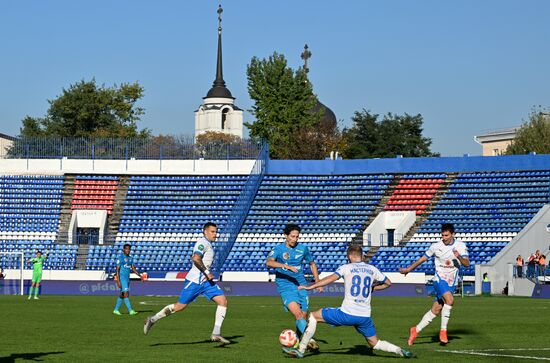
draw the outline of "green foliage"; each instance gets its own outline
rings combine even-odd
[[[516,154],[526,154],[530,152],[535,152],[539,154],[550,154],[550,114],[543,112],[540,110],[536,110],[531,113],[529,121],[522,125],[522,127],[518,130],[514,139],[507,149],[505,153],[509,155]]]
[[[136,124],[144,113],[142,108],[136,106],[136,102],[143,97],[143,88],[137,83],[116,85],[112,87],[98,86],[93,78],[91,81],[81,81],[63,90],[62,94],[53,100],[48,100],[50,106],[46,115],[42,118],[25,117],[22,121],[21,136],[26,137],[49,136],[62,137],[149,137],[150,131],[146,129],[139,131]]]
[[[364,109],[360,112],[356,111],[352,119],[353,123],[352,127],[343,131],[343,140],[344,148],[342,153],[345,158],[355,159],[395,157],[397,155],[401,155],[405,157],[422,157],[437,156],[440,154],[434,153],[429,149],[432,142],[430,138],[422,136],[423,117],[419,114],[413,116],[408,114],[400,115],[389,113],[383,116],[382,120],[379,120],[379,115]]]
[[[275,52],[267,59],[261,60],[254,56],[247,68],[248,90],[251,98],[255,103],[250,111],[257,119],[253,124],[245,123],[250,131],[250,136],[254,139],[265,139],[270,143],[271,158],[297,159],[310,158],[303,153],[297,152],[295,145],[303,140],[303,135],[315,132],[318,123],[321,116],[320,112],[315,113],[311,111],[317,102],[313,93],[311,85],[307,78],[306,72],[301,68],[295,71],[288,66],[284,56]]]

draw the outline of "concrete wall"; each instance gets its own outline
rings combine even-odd
[[[61,174],[65,173],[84,174],[113,174],[120,175],[124,174],[137,175],[143,174],[150,175],[249,175],[256,160],[102,160],[80,159],[0,159],[0,173],[5,174]]]
[[[476,294],[481,293],[481,276],[487,271],[491,284],[491,293],[496,294],[500,294],[507,282],[509,285],[509,294],[514,296],[513,266],[518,255],[522,255],[527,262],[527,257],[538,249],[543,253],[549,250],[550,246],[550,232],[548,228],[550,224],[550,205],[548,204],[543,206],[527,225],[523,228],[517,236],[510,242],[497,254],[493,258],[489,264],[476,266]]]
[[[414,223],[416,219],[416,213],[413,211],[384,211],[379,214],[372,223],[368,226],[363,235],[363,245],[369,245],[369,234],[370,236],[370,246],[388,246],[387,233],[387,229],[395,229],[394,236],[395,234],[394,245],[399,244],[403,237],[408,231]],[[383,241],[381,241],[381,233],[383,236]]]

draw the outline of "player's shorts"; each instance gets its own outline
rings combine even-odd
[[[129,287],[130,281],[129,279],[125,279],[121,278],[120,281],[121,287],[120,291],[122,292],[120,293],[129,292]]]
[[[456,288],[456,284],[449,285],[448,282],[440,278],[434,280],[433,285],[435,293],[435,301],[439,301],[443,299],[443,294],[449,291],[452,295],[453,294]]]
[[[213,298],[216,296],[224,295],[222,290],[215,282],[206,281],[200,284],[195,283],[191,281],[186,280],[183,288],[180,295],[178,302],[182,304],[188,304],[196,299],[198,296],[202,295],[211,300]]]
[[[277,288],[280,295],[286,310],[288,310],[288,305],[292,302],[296,302],[300,306],[301,310],[305,312],[308,311],[309,305],[309,301],[308,294],[306,290],[298,290],[297,287],[285,287],[281,288]]]
[[[364,317],[351,315],[341,311],[340,308],[322,308],[322,316],[324,321],[329,324],[336,327],[341,326],[353,326],[361,334],[366,338],[372,337],[376,335],[375,325],[370,317]]]
[[[42,272],[33,272],[32,279],[32,283],[40,283],[42,278]]]

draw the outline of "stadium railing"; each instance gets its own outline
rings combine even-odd
[[[215,141],[197,144],[192,136],[182,136],[182,137],[154,138],[89,138],[67,137],[62,138],[42,137],[26,137],[3,143],[0,147],[0,158],[7,159],[110,159],[123,160],[140,159],[163,160],[189,160],[208,159],[212,160],[239,159],[256,159],[262,147],[262,143],[245,139],[233,142]]]
[[[223,237],[216,242],[217,248],[216,254],[212,269],[213,274],[218,278],[225,261],[229,255],[230,251],[234,244],[247,216],[266,171],[267,164],[269,157],[269,146],[265,142],[255,162],[251,172],[237,200],[234,205],[223,233]]]

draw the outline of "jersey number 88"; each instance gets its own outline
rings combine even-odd
[[[361,281],[361,276],[359,275],[354,275],[352,278],[350,292],[353,297],[357,297],[360,293],[365,299],[369,296],[371,289],[371,277],[366,275],[363,281]]]

